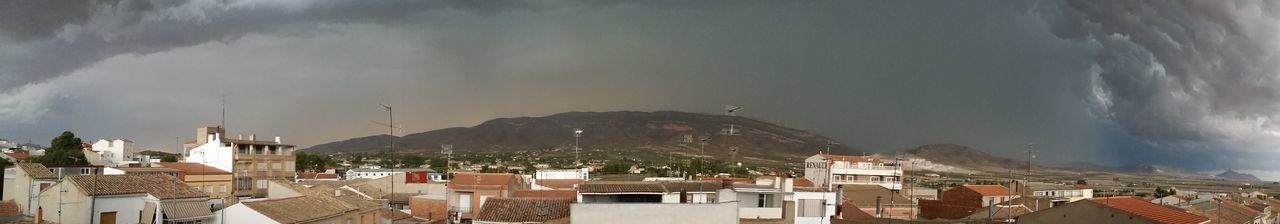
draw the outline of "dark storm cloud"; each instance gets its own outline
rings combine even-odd
[[[1095,65],[1091,79],[1093,95],[1090,99],[1100,115],[1113,121],[1132,134],[1167,147],[1176,147],[1176,142],[1235,143],[1274,139],[1280,124],[1280,67],[1277,17],[1279,9],[1274,1],[1243,0],[1239,1],[1063,1],[1044,4],[1041,10],[1057,36],[1087,45],[1095,50]]]
[[[153,1],[142,0],[96,1],[55,1],[7,1],[0,4],[0,42],[10,46],[0,50],[0,90],[12,90],[21,86],[57,77],[112,56],[124,54],[146,54],[213,41],[230,41],[247,34],[264,33],[283,35],[309,35],[318,31],[316,25],[326,23],[365,23],[396,24],[431,10],[462,10],[489,13],[513,9],[536,9],[545,6],[515,1],[346,1],[333,0],[286,2],[220,1]]]

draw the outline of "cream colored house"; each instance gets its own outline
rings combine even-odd
[[[12,168],[5,169],[3,198],[0,201],[5,201],[12,200],[17,204],[22,214],[27,215],[34,215],[39,204],[38,196],[43,189],[56,183],[58,177],[46,167],[37,163],[18,163]]]
[[[157,163],[156,166],[174,169],[178,170],[178,177],[188,185],[196,188],[209,194],[211,198],[224,198],[232,195],[233,173],[198,163],[173,162],[175,163]]]
[[[188,186],[171,176],[163,174],[127,174],[125,175],[97,175],[69,176],[59,183],[49,187],[39,194],[40,205],[37,209],[36,219],[48,222],[61,223],[90,223],[99,224],[138,223],[211,222],[213,217],[206,194]]]

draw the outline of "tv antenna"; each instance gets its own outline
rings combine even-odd
[[[736,116],[736,112],[742,109],[743,109],[743,107],[731,105],[726,105],[725,108],[725,115],[730,116]]]

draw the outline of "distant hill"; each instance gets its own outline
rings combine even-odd
[[[525,117],[493,119],[472,127],[456,127],[411,134],[395,139],[397,150],[428,152],[438,152],[441,144],[452,144],[456,152],[474,152],[542,149],[569,149],[574,140],[573,133],[574,128],[580,128],[585,131],[580,140],[582,147],[589,149],[627,149],[682,150],[686,152],[696,152],[701,137],[710,137],[711,141],[706,146],[707,154],[728,155],[729,146],[737,146],[741,155],[768,158],[809,156],[824,148],[831,139],[809,132],[744,117],[668,111],[652,112],[621,111],[617,112],[570,112],[541,117]],[[303,151],[321,153],[358,152],[385,150],[391,138],[385,135],[375,135],[316,145]],[[831,148],[836,153],[852,154],[860,152],[844,145],[836,145]],[[730,124],[735,124],[734,135],[726,135]]]
[[[1236,172],[1230,169],[1229,169],[1224,172],[1220,174],[1214,175],[1217,177],[1236,180],[1257,181],[1261,181],[1261,179],[1251,174],[1243,173]]]

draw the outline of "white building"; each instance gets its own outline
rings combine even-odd
[[[184,162],[199,163],[225,171],[233,173],[233,193],[238,196],[257,196],[266,195],[267,181],[279,178],[291,179],[296,177],[295,166],[296,159],[293,154],[294,146],[282,143],[280,137],[276,136],[273,140],[263,141],[257,140],[255,135],[249,135],[247,139],[242,138],[232,139],[224,137],[223,129],[216,127],[206,127],[197,129],[197,133],[202,139],[193,143],[199,145],[189,150]]]
[[[626,182],[604,181],[591,181],[579,186],[579,203],[570,203],[570,223],[612,223],[616,224],[667,223],[688,223],[733,224],[739,223],[737,194],[729,189],[722,189],[719,183],[690,181],[691,182],[648,182],[632,181]]]
[[[109,140],[105,139],[101,139],[92,144],[92,151],[107,164],[104,165],[109,167],[126,166],[132,163],[137,163],[133,157],[138,151],[133,142],[129,140],[119,139]]]
[[[581,168],[579,169],[563,169],[537,170],[534,176],[534,179],[573,179],[590,180],[589,175],[589,168]]]
[[[378,168],[357,168],[346,171],[346,180],[361,179],[377,179],[398,174],[407,173],[425,173],[430,181],[437,182],[445,182],[444,178],[442,174],[431,169],[425,168],[406,168],[384,169]]]
[[[1026,185],[1027,190],[1031,192],[1031,196],[1057,198],[1066,202],[1074,202],[1079,200],[1093,198],[1093,190],[1087,187],[1068,185],[1036,182],[1032,182]]]
[[[836,203],[840,201],[837,197],[836,193],[831,191],[825,191],[825,189],[805,188],[796,188],[794,195],[796,210],[795,208],[794,219],[796,224],[829,224],[831,220],[830,216],[834,215],[836,211]]]
[[[846,184],[863,185],[879,185],[892,190],[900,190],[902,186],[901,178],[902,171],[898,165],[872,156],[854,156],[823,154],[817,154],[805,159],[805,177],[814,182],[816,186],[831,188],[834,185]]]

